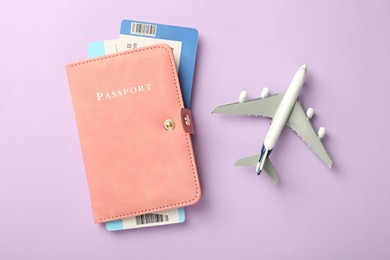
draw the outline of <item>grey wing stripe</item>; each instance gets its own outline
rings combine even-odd
[[[212,113],[227,114],[243,115],[254,116],[262,116],[272,118],[274,115],[285,93],[280,93],[282,94],[278,94],[264,98],[250,100],[240,103],[239,102],[225,105],[219,106],[214,109]]]
[[[330,169],[333,163],[331,159],[317,134],[306,115],[299,100],[298,99],[289,118],[287,125],[303,139],[308,145],[326,164]]]

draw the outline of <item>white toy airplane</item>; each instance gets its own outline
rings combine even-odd
[[[302,65],[295,74],[286,92],[270,96],[268,96],[269,89],[264,88],[260,98],[246,101],[247,91],[242,91],[239,98],[239,102],[216,107],[212,113],[262,116],[272,118],[272,121],[268,132],[265,138],[263,146],[260,155],[258,154],[238,160],[234,165],[241,166],[256,166],[256,171],[259,176],[263,168],[274,182],[278,183],[279,179],[274,168],[271,163],[269,156],[276,144],[284,127],[286,124],[301,137],[324,162],[330,169],[332,165],[332,161],[320,140],[325,136],[326,129],[321,127],[317,134],[310,122],[310,120],[314,114],[313,108],[307,108],[306,115],[298,98],[298,97],[304,81],[307,70],[307,65]]]

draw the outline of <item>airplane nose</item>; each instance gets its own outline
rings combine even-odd
[[[307,66],[308,65],[304,64],[298,69],[301,70],[302,69],[307,70]]]

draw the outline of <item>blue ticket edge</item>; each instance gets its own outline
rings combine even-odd
[[[104,41],[99,41],[97,42],[93,42],[88,45],[88,58],[94,58],[105,55]],[[104,223],[106,224],[106,229],[109,231],[114,231],[123,230],[123,222],[120,218],[120,220],[119,220],[112,221]],[[185,220],[185,211],[183,207],[179,208],[178,209],[178,219],[179,217],[178,223],[183,223]],[[191,97],[191,92],[189,92],[189,96]],[[183,86],[181,86],[182,90],[183,92]],[[171,223],[169,224],[173,224],[175,223]]]
[[[122,230],[124,229],[122,220],[115,220],[117,221],[106,222],[106,229],[109,231],[115,231]],[[182,207],[180,208],[178,208],[178,213],[179,219],[177,223],[183,223],[185,220],[185,215],[184,208]],[[161,223],[161,225],[164,225],[164,223]],[[171,224],[176,224],[174,223],[168,223]],[[145,227],[149,227],[147,226],[142,226]],[[141,225],[140,227],[142,227]]]
[[[121,35],[130,35],[149,38],[153,38],[169,40],[178,41],[182,42],[182,47],[180,60],[180,64],[178,74],[180,81],[184,103],[185,107],[190,108],[190,104],[193,82],[197,50],[198,40],[198,33],[197,29],[193,28],[174,26],[155,23],[132,20],[128,20],[124,19],[126,20],[122,20],[120,32]],[[151,36],[147,36],[136,34],[131,33],[131,22],[138,23],[154,25],[157,25],[156,37]]]

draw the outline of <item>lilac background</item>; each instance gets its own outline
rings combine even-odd
[[[1,88],[0,117],[0,209],[0,259],[285,259],[388,259],[390,255],[390,197],[389,116],[387,105],[390,95],[390,1],[185,1],[5,1],[0,3],[1,34],[0,83]],[[107,232],[103,226],[93,224],[86,180],[64,64],[87,57],[87,43],[97,40],[116,38],[123,18],[194,27],[199,30],[200,38],[192,104],[196,124],[195,149],[204,195],[199,204],[187,209],[187,222],[183,224],[113,233]],[[276,188],[265,175],[255,176],[254,169],[233,167],[233,163],[238,158],[258,152],[268,129],[269,121],[264,119],[210,115],[215,106],[237,100],[241,89],[247,89],[250,98],[258,97],[263,86],[269,87],[272,93],[285,91],[296,69],[304,63],[309,65],[309,73],[300,98],[305,107],[313,106],[317,113],[313,119],[314,125],[327,127],[328,135],[324,142],[334,160],[334,168],[330,171],[292,131],[285,130],[271,157],[281,178],[281,184]]]

